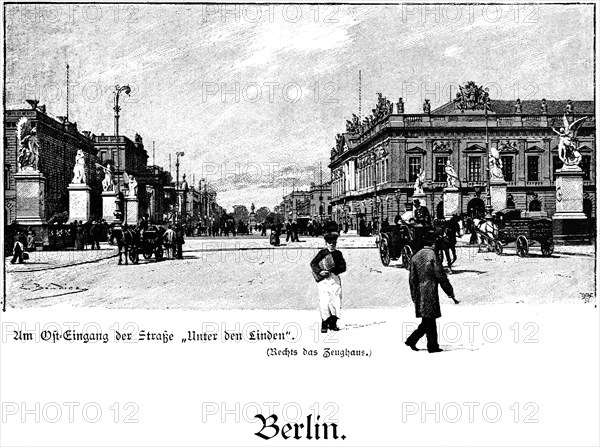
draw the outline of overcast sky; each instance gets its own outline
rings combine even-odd
[[[279,202],[283,193],[319,180],[319,161],[328,177],[327,165],[336,134],[345,130],[345,120],[358,111],[358,70],[362,70],[362,114],[373,109],[377,91],[395,102],[403,96],[407,112],[421,113],[423,98],[429,98],[434,108],[450,98],[450,87],[471,80],[490,87],[491,99],[593,99],[593,6],[534,5],[508,6],[314,6],[122,5],[6,5],[6,104],[8,108],[26,107],[25,99],[38,97],[53,116],[66,114],[66,63],[70,64],[70,118],[82,130],[113,135],[112,93],[115,84],[129,84],[134,90],[130,98],[123,98],[119,132],[133,138],[136,132],[142,135],[152,163],[152,140],[156,146],[156,164],[169,168],[169,155],[179,151],[185,152],[180,165],[190,181],[205,177],[220,188],[219,202],[227,206],[239,203],[272,206]]]

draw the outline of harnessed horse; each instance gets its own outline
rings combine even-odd
[[[457,237],[461,237],[464,233],[464,223],[462,217],[457,215],[455,215],[447,221],[441,220],[434,220],[434,230],[437,236],[436,241],[436,251],[442,254],[442,263],[443,261],[443,255],[445,254],[449,270],[457,259],[456,249]],[[452,254],[452,260],[450,255],[450,254]]]
[[[481,245],[486,244],[488,248],[488,251],[491,251],[494,247],[499,235],[499,229],[497,224],[492,221],[478,218],[473,218],[473,229],[479,237],[479,249],[481,252]]]
[[[125,263],[127,266],[129,258],[130,248],[136,242],[137,238],[137,232],[133,229],[123,226],[120,231],[114,231],[113,229],[112,235],[116,240],[118,248],[119,258],[118,265],[122,265],[122,256],[124,255],[125,259]]]

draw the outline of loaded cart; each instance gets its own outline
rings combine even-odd
[[[498,239],[501,244],[496,244],[496,250],[498,254],[502,253],[502,247],[514,242],[516,246],[517,255],[521,257],[526,257],[529,253],[530,248],[534,242],[540,243],[542,256],[550,256],[554,252],[553,233],[553,228],[551,219],[547,218],[521,217],[523,211],[511,209],[512,210],[501,211],[496,214],[499,230],[499,234]]]

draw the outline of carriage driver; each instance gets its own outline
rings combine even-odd
[[[420,204],[420,199],[413,199],[413,215],[416,223],[426,226],[431,226],[431,216],[428,209]]]

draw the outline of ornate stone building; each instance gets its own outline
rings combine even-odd
[[[94,135],[89,132],[78,130],[76,123],[69,122],[62,116],[58,120],[48,115],[45,106],[39,106],[37,101],[29,100],[30,109],[5,110],[4,119],[4,176],[5,224],[11,224],[16,219],[16,190],[15,175],[18,171],[18,152],[21,145],[18,139],[18,124],[25,118],[28,129],[35,128],[39,147],[39,171],[45,178],[44,197],[39,198],[45,203],[43,207],[46,221],[58,213],[69,212],[69,197],[67,188],[73,178],[73,172],[77,151],[82,149],[85,160],[86,183],[92,188],[91,215],[101,215],[101,176],[96,172],[95,163],[99,161],[94,143]],[[20,135],[22,139],[27,135]]]
[[[470,82],[457,95],[456,99],[434,110],[425,101],[422,114],[405,114],[402,98],[394,105],[380,95],[374,114],[361,122],[356,115],[346,125],[346,132],[337,136],[336,145],[331,152],[333,218],[337,220],[349,219],[355,229],[360,216],[373,221],[388,218],[392,223],[395,215],[410,208],[414,182],[420,170],[424,169],[427,206],[434,216],[443,217],[443,189],[446,185],[445,163],[450,160],[458,175],[462,212],[481,215],[484,211],[488,170],[488,144],[499,151],[507,188],[507,206],[545,213],[550,217],[555,213],[556,196],[554,171],[562,166],[558,153],[558,135],[552,130],[563,126],[563,114],[570,122],[586,116],[575,137],[582,156],[581,168],[584,172],[584,212],[595,219],[596,207],[595,178],[595,114],[593,101],[549,100],[506,101],[489,99],[487,92]]]

